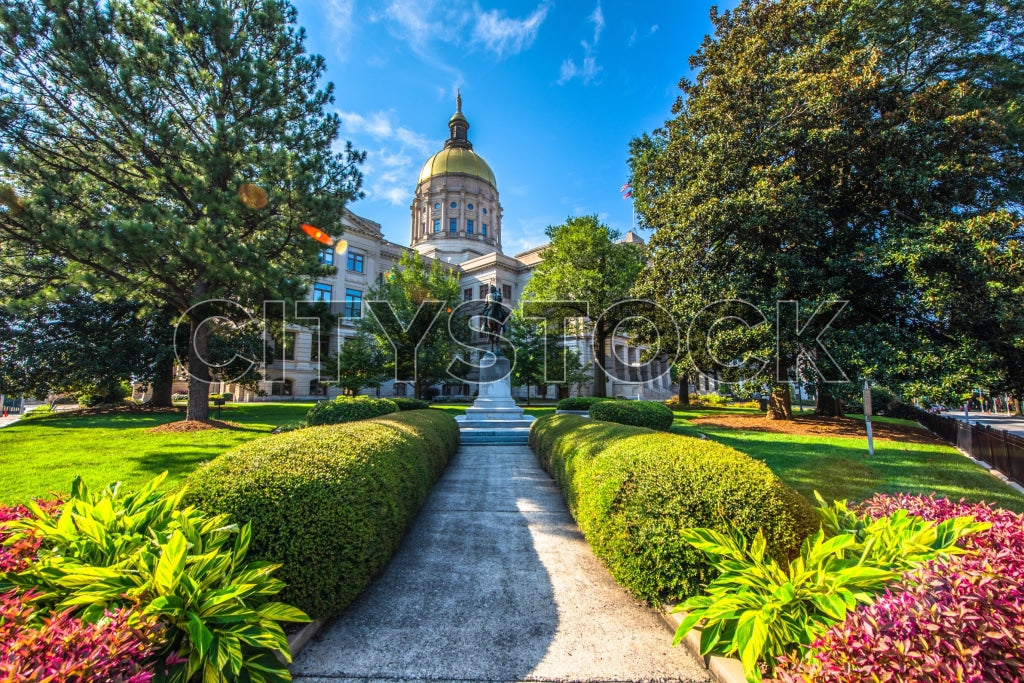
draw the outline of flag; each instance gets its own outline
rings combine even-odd
[[[632,195],[631,183],[627,182],[619,189],[623,196],[623,199],[629,199]]]

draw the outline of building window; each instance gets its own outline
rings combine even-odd
[[[292,396],[292,380],[288,379],[283,380],[275,380],[271,382],[271,395],[280,396]]]
[[[506,301],[511,301],[512,297],[512,286],[508,284],[502,284],[502,293],[503,299],[508,300]]]
[[[394,396],[399,397],[405,397],[407,393],[407,388],[405,382],[399,382],[394,384]]]
[[[471,203],[467,205],[467,210],[468,210],[472,211],[474,207],[473,208],[473,203],[472,205]]]
[[[459,206],[458,205],[457,202],[453,202],[450,204],[450,208],[455,209]]]
[[[479,287],[479,299],[483,300],[486,299],[489,293],[489,288],[487,284],[481,284]]]
[[[439,210],[441,209],[441,205],[439,202],[434,204],[434,208],[435,210]]]
[[[487,214],[487,210],[486,208],[482,208],[481,211],[483,215],[485,215]]]
[[[326,265],[333,265],[334,259],[334,252],[332,248],[326,248],[320,251],[318,258],[319,263]]]
[[[453,233],[457,231],[457,219],[455,218],[451,218],[449,224],[449,231]]]
[[[318,379],[312,379],[309,383],[309,394],[314,396],[319,395],[327,395],[327,386],[321,384]]]
[[[364,271],[364,257],[362,254],[354,253],[350,251],[347,256],[347,270],[352,272],[363,273]]]
[[[472,300],[472,288],[467,288],[463,290],[463,301],[467,301],[467,302]]]
[[[440,219],[434,219],[433,222],[433,232],[435,233],[439,233],[440,231]]]
[[[355,319],[361,317],[362,291],[351,289],[346,289],[345,296],[345,301],[343,317]]]
[[[318,333],[314,337],[315,343],[311,344],[310,360],[313,362],[319,362],[327,359],[330,354],[330,334]]]
[[[488,224],[484,223],[481,226],[481,235],[486,237],[487,233],[487,225]]]
[[[313,302],[330,302],[332,299],[332,285],[320,283],[315,283],[313,290]]]
[[[468,219],[467,222],[467,234],[473,234],[473,227],[474,229],[473,221],[472,219]]]
[[[295,360],[295,350],[296,332],[285,332],[282,337],[275,338],[275,360]]]

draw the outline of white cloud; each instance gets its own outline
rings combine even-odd
[[[560,68],[560,74],[557,84],[562,85],[574,78],[579,77],[585,85],[589,85],[603,68],[596,63],[596,58],[592,56],[584,56],[581,66],[577,66],[574,60],[570,57],[565,59]]]
[[[351,140],[357,149],[367,149],[367,160],[361,168],[364,178],[364,186],[368,199],[383,200],[397,207],[408,203],[422,162],[432,152],[440,148],[440,143],[399,124],[395,112],[388,110],[363,113],[339,111],[343,136]]]
[[[594,30],[593,41],[591,45],[592,48],[596,48],[605,25],[605,21],[600,3],[600,1],[593,12],[588,18],[589,21],[594,24]]]
[[[348,44],[354,31],[354,18],[355,0],[328,0],[323,15],[329,25],[336,47],[336,53],[338,57],[344,59],[345,55],[343,46]]]
[[[549,10],[549,5],[545,3],[538,6],[527,18],[519,20],[506,17],[502,11],[496,9],[485,12],[476,7],[476,21],[473,33],[473,42],[481,43],[500,58],[509,54],[514,55],[521,52],[532,44]]]
[[[650,27],[649,35],[653,35],[654,34],[659,30],[659,24],[655,24]]]
[[[603,68],[597,64],[595,53],[597,45],[606,24],[600,2],[599,1],[592,13],[587,17],[587,21],[593,25],[593,37],[591,43],[586,40],[579,41],[584,51],[581,63],[578,67],[572,55],[563,60],[559,70],[558,84],[563,85],[577,77],[581,79],[584,85],[592,83]]]

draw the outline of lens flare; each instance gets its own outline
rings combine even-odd
[[[250,183],[243,183],[238,190],[238,195],[241,201],[249,208],[257,210],[265,207],[268,202],[268,194],[264,189],[257,185]]]
[[[347,250],[349,245],[347,241],[343,239],[340,239],[335,242],[334,251],[338,254],[342,254]]]
[[[331,237],[314,226],[304,223],[301,224],[301,228],[304,232],[315,240],[323,244],[329,245],[333,242]]]

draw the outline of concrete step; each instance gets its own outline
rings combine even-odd
[[[465,444],[527,444],[530,431],[528,427],[502,428],[472,427],[462,427],[460,431],[460,443]]]

